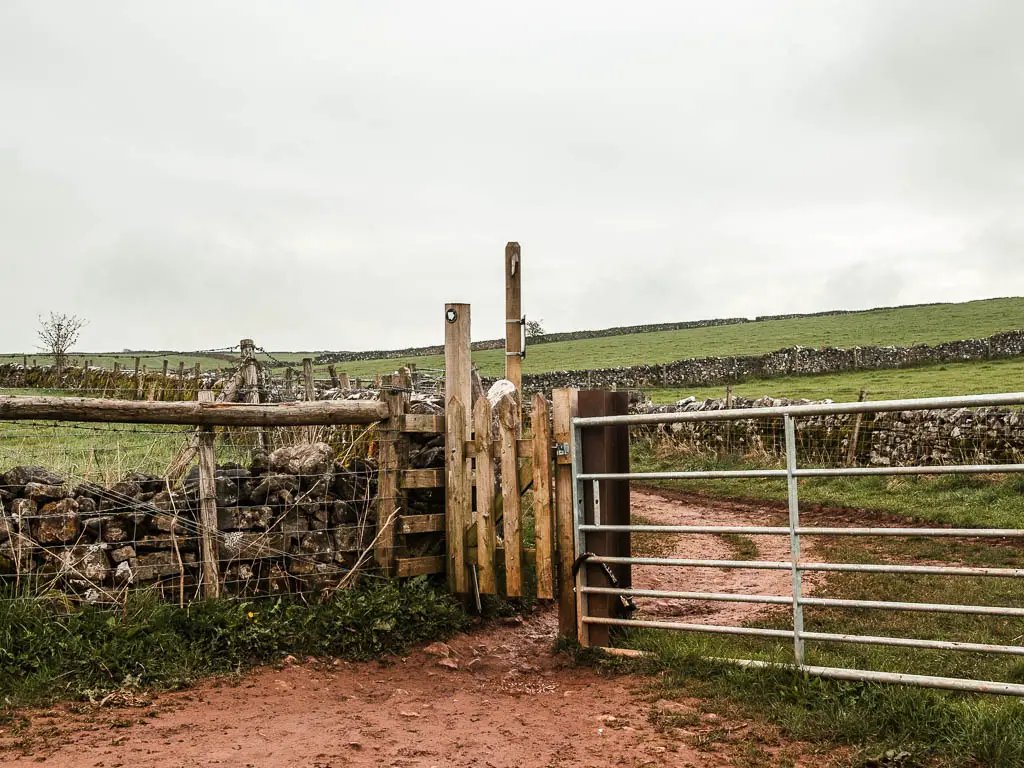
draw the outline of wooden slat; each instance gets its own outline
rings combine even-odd
[[[402,429],[403,432],[418,433],[443,433],[445,430],[445,421],[443,415],[422,414],[407,414],[403,416]]]
[[[537,597],[541,599],[554,599],[553,579],[554,533],[551,498],[551,461],[546,457],[550,456],[551,428],[548,418],[547,401],[541,393],[537,393],[534,398],[532,414],[534,455],[539,458],[532,460],[533,478],[533,489],[537,572]]]
[[[445,514],[420,514],[418,515],[403,515],[398,518],[398,532],[404,534],[428,533],[435,532],[441,532],[445,530]]]
[[[535,549],[531,548],[524,548],[522,551],[522,559],[524,563],[528,565],[535,565],[537,554]],[[504,561],[505,550],[504,546],[498,546],[495,550],[497,563]],[[471,562],[475,560],[479,551],[475,545],[467,549],[467,556]]]
[[[476,497],[477,501],[476,534],[478,577],[479,590],[483,594],[496,594],[495,557],[496,539],[494,497],[494,470],[490,432],[492,420],[492,409],[489,400],[484,396],[476,401],[473,414],[474,429],[477,437],[476,472]]]
[[[556,508],[555,512],[558,560],[559,606],[559,636],[577,638],[577,608],[574,578],[571,570],[575,555],[573,522],[572,487],[571,464],[557,461],[555,471]],[[556,389],[552,391],[554,440],[560,443],[570,443],[571,419],[577,411],[577,389]]]
[[[429,557],[405,558],[398,558],[396,561],[396,572],[398,577],[403,578],[407,578],[422,575],[426,575],[445,572],[446,559],[445,556],[427,556]]]
[[[513,398],[503,398],[498,405],[499,418],[498,422],[501,439],[502,494],[503,508],[503,527],[505,547],[506,585],[506,595],[512,597],[522,595],[521,542],[521,509],[520,504],[518,455],[516,449],[516,437],[519,428],[518,421],[519,410]]]
[[[406,469],[402,471],[399,483],[399,487],[403,489],[420,489],[439,488],[444,487],[444,470],[439,468],[437,469]]]

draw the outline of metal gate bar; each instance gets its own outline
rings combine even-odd
[[[798,468],[796,458],[795,417],[1024,404],[1024,392],[988,395],[639,415],[574,418],[570,449],[574,479],[574,514],[577,556],[586,552],[585,535],[594,532],[777,535],[790,537],[790,561],[750,561],[679,558],[590,556],[587,562],[697,568],[743,568],[792,571],[792,596],[754,595],[587,586],[584,567],[579,569],[576,582],[580,625],[594,624],[792,639],[795,665],[749,660],[721,660],[753,667],[787,667],[824,677],[909,684],[939,688],[1024,696],[1024,685],[986,681],[804,665],[804,640],[1015,655],[1024,655],[1023,646],[804,631],[803,606],[947,613],[1023,617],[1024,608],[1010,607],[803,597],[802,572],[845,572],[1015,578],[1024,578],[1024,569],[979,567],[807,562],[800,557],[800,536],[957,537],[1024,538],[1024,529],[978,528],[820,527],[800,525],[798,483],[801,477],[836,477],[1024,473],[1024,464],[839,468]],[[581,473],[581,430],[588,427],[759,419],[769,417],[784,418],[786,469],[769,469],[619,473]],[[592,481],[595,487],[600,480],[673,480],[732,478],[786,478],[789,515],[788,526],[654,525],[601,525],[598,510],[592,524],[584,524],[582,483]],[[793,629],[787,630],[587,616],[586,596],[590,594],[792,605]]]

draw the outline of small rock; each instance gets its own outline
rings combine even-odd
[[[442,658],[436,663],[440,666],[455,670],[459,670],[459,665],[457,661],[453,659],[449,658]]]
[[[294,655],[288,655],[282,660],[282,664],[289,665],[294,665],[298,663],[298,661]]]
[[[450,646],[442,642],[434,642],[423,649],[425,654],[432,656],[442,658],[447,658],[453,655],[453,652]]]

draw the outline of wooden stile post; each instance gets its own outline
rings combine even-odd
[[[551,461],[551,425],[549,421],[547,402],[542,393],[536,393],[533,400],[532,417],[533,447],[533,481],[537,590],[537,598],[542,599],[554,599],[553,577],[554,538],[554,524],[552,512]]]
[[[446,523],[447,575],[449,588],[456,594],[468,595],[470,582],[467,567],[464,535],[471,521],[471,473],[464,445],[471,436],[471,346],[470,304],[450,303],[445,306],[445,393],[446,437]]]
[[[506,291],[505,318],[506,339],[505,378],[515,384],[518,410],[522,413],[522,373],[523,331],[521,317],[522,310],[521,301],[521,246],[515,242],[508,242],[505,249],[505,283]]]
[[[286,367],[284,374],[284,394],[287,398],[291,398],[293,395],[293,373],[291,367]]]
[[[185,376],[184,371],[185,365],[184,361],[179,361],[178,374],[178,379],[176,389],[176,400],[184,400],[185,382]]]
[[[502,476],[503,525],[505,556],[506,596],[522,596],[522,567],[521,514],[517,441],[517,436],[520,432],[519,412],[515,402],[509,397],[498,402],[498,418]]]
[[[492,419],[492,410],[490,402],[485,396],[476,400],[473,412],[476,476],[476,507],[478,584],[481,594],[497,594],[497,584],[495,567],[496,545],[493,448],[491,431]]]
[[[141,360],[139,357],[135,357],[134,362],[134,394],[133,399],[138,399],[141,395],[141,391],[140,368]]]
[[[215,433],[213,427],[202,427],[199,436],[199,473],[202,579],[203,595],[207,598],[215,598],[219,596],[220,580],[217,541],[218,526],[216,500],[216,488]],[[198,397],[199,401],[205,403],[212,403],[214,399],[212,390],[201,390]]]
[[[407,438],[403,438],[401,431],[403,419],[408,401],[408,394],[401,390],[400,378],[396,375],[392,383],[393,389],[382,389],[381,399],[388,404],[389,416],[381,425],[378,432],[379,472],[377,514],[377,536],[374,554],[375,560],[384,573],[390,576],[395,572],[396,525],[398,513],[404,506],[403,494],[399,488],[399,476],[402,468],[408,466],[409,447]]]
[[[162,374],[161,383],[159,391],[159,400],[164,402],[167,398],[168,370],[169,361],[165,359],[162,366]]]
[[[553,389],[552,395],[553,407],[553,434],[556,446],[555,481],[556,501],[555,514],[558,560],[558,624],[560,637],[577,638],[577,609],[574,578],[571,568],[576,557],[573,521],[573,497],[571,461],[568,453],[571,431],[571,419],[577,415],[578,389]]]
[[[196,362],[194,368],[194,385],[193,389],[197,396],[201,388],[201,364],[198,362]]]
[[[339,383],[341,388],[347,391],[350,387],[349,375],[345,372],[341,372],[339,378]]]
[[[333,389],[334,388],[340,388],[341,384],[335,365],[331,364],[327,366]]]

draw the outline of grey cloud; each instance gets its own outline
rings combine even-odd
[[[13,0],[0,5],[0,242],[4,279],[47,284],[47,291],[15,291],[0,326],[0,350],[30,346],[35,315],[53,308],[91,317],[82,345],[97,348],[221,346],[245,335],[277,348],[356,348],[438,342],[443,301],[472,301],[475,337],[495,337],[503,331],[501,260],[506,239],[524,244],[524,308],[554,330],[654,321],[875,305],[889,301],[953,300],[1022,292],[1024,279],[1012,261],[1017,236],[1009,225],[1024,199],[1020,91],[1021,64],[1012,39],[1022,14],[1018,3],[763,2],[622,4],[332,3],[221,2],[50,4]]]

